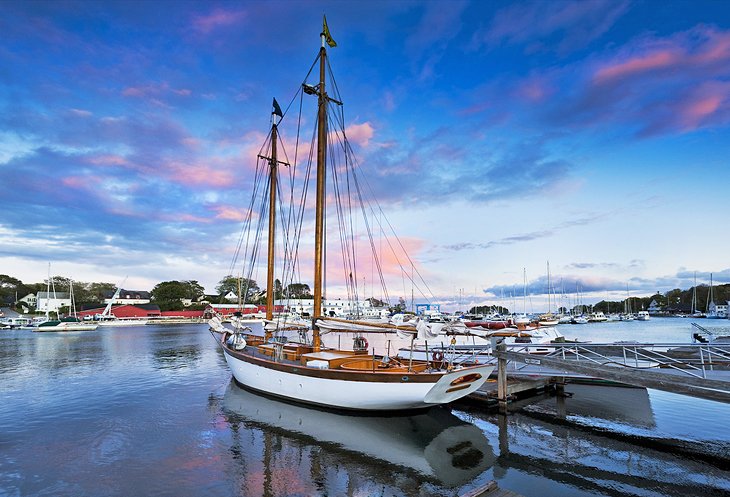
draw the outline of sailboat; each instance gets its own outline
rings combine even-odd
[[[148,320],[145,318],[128,318],[120,319],[112,313],[112,307],[115,301],[119,298],[122,288],[122,286],[126,280],[126,277],[117,287],[113,295],[102,312],[95,317],[97,324],[103,327],[121,327],[142,326],[147,324]]]
[[[341,140],[343,154],[352,154],[343,129],[331,130],[327,126],[332,121],[344,128],[344,120],[341,114],[329,115],[331,105],[343,106],[337,95],[328,95],[327,89],[332,87],[335,93],[338,87],[327,78],[329,66],[327,48],[336,46],[324,19],[321,43],[313,68],[319,63],[319,80],[317,85],[302,84],[302,94],[317,96],[316,157],[314,227],[314,279],[311,327],[274,318],[274,281],[277,219],[278,172],[282,165],[289,166],[277,157],[278,126],[285,115],[274,99],[268,149],[257,157],[269,166],[268,176],[260,178],[268,193],[268,202],[262,199],[262,206],[268,204],[268,228],[267,253],[266,321],[263,337],[246,328],[228,329],[217,316],[210,321],[211,331],[221,333],[220,343],[226,360],[236,381],[244,387],[288,400],[330,408],[363,411],[387,411],[425,408],[454,401],[477,390],[494,370],[493,365],[463,366],[443,360],[405,360],[389,354],[377,354],[370,348],[364,333],[391,333],[402,338],[406,337],[412,342],[437,338],[444,325],[420,319],[408,322],[402,319],[387,323],[341,319],[328,316],[323,308],[326,257],[325,216],[328,196],[326,176],[332,171],[332,195],[337,201],[334,208],[337,217],[347,213],[354,199],[342,200],[343,191],[358,186],[350,183],[347,189],[337,182],[337,168],[329,168],[329,160],[337,153],[327,141],[331,138]],[[281,228],[289,228],[289,237],[284,237],[284,259],[281,264],[289,276],[300,267],[298,262],[291,262],[300,250],[292,244],[292,238],[302,230],[290,217],[282,216]],[[321,336],[327,333],[338,337],[338,333],[355,334],[351,349],[341,346],[341,338],[325,345]],[[345,277],[349,290],[358,280],[353,258],[342,256],[350,274]],[[353,242],[341,242],[349,247],[348,256],[354,256]],[[253,240],[251,254],[257,254],[259,243]],[[261,193],[254,185],[254,195]]]
[[[714,274],[710,273],[710,287],[708,297],[708,302],[707,307],[706,318],[711,319],[718,319],[727,317],[724,311],[719,309],[718,305],[714,302],[713,285],[713,275]]]
[[[696,274],[695,270],[694,277],[694,282],[692,295],[691,310],[691,317],[695,318],[699,318],[704,317],[704,314],[698,309],[697,304],[697,289]]]
[[[547,262],[547,285],[548,307],[548,312],[540,315],[538,322],[541,326],[554,326],[559,324],[559,317],[553,313],[551,302],[551,292],[550,275],[549,262]]]
[[[59,319],[48,319],[41,323],[36,327],[32,331],[41,332],[52,332],[75,331],[91,331],[96,330],[98,324],[85,322],[79,319],[76,314],[75,301],[73,290],[73,281],[69,279],[70,315]],[[49,276],[49,287],[52,281]]]

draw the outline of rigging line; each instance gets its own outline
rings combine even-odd
[[[374,202],[394,237],[403,252],[403,253],[410,264],[414,269],[416,273],[428,292],[434,297],[433,293],[429,287],[423,276],[415,266],[415,264],[406,250],[394,229],[374,195],[373,191],[368,182],[366,177],[362,177],[365,184],[371,192]],[[397,261],[401,269],[405,271],[396,254],[390,242],[390,238],[386,235],[385,239],[391,249],[392,253],[396,256]],[[431,298],[426,296],[416,283],[415,279],[409,277],[424,298],[428,300]],[[382,220],[379,224],[382,230]],[[357,175],[358,179],[361,175]]]
[[[381,260],[375,247],[375,242],[372,227],[368,224],[366,207],[369,203],[364,198],[359,183],[359,177],[356,173],[354,160],[351,167],[353,180],[356,186],[356,190],[363,215],[364,218],[374,260],[377,267],[382,290],[387,301],[391,300],[385,282]],[[382,233],[382,223],[378,222],[379,225]],[[374,213],[374,210],[370,206],[370,211]],[[382,210],[379,214],[383,215]]]
[[[315,148],[314,146],[316,134],[316,127],[310,142],[309,154],[303,182],[303,186],[298,209],[294,222],[294,232],[292,244],[291,244],[293,251],[286,267],[287,274],[291,274],[290,278],[293,283],[296,274],[299,274],[299,279],[301,282],[301,275],[299,272],[298,253],[303,225],[304,214],[306,210],[306,204],[307,194],[312,174],[313,160]],[[299,137],[301,133],[301,127],[299,125],[297,135],[297,143],[299,143]]]
[[[301,227],[303,220],[303,211],[297,220],[297,211],[295,209],[294,194],[295,190],[297,166],[299,162],[298,158],[299,154],[299,148],[302,126],[304,91],[298,91],[299,97],[299,111],[297,121],[295,140],[294,160],[290,169],[290,182],[291,186],[289,214],[292,217],[293,227],[299,226],[299,231],[294,231],[291,259],[291,275],[292,283],[297,271],[297,258]],[[308,182],[308,176],[305,179],[300,205],[304,205]],[[285,266],[284,273],[285,275],[287,270]]]
[[[241,249],[244,248],[244,259],[247,255],[248,251],[248,243],[250,239],[250,231],[253,220],[254,206],[257,193],[261,181],[260,177],[262,173],[263,169],[259,160],[257,160],[256,170],[255,171],[253,185],[253,192],[249,204],[247,213],[240,233],[239,238],[228,273],[229,275],[233,275],[236,263],[241,254]],[[244,241],[246,242],[244,247]]]
[[[332,178],[332,182],[334,193],[336,213],[339,227],[338,231],[342,253],[343,274],[348,295],[348,299],[352,299],[353,293],[350,284],[350,279],[347,274],[352,274],[352,262],[346,229],[346,222],[339,176],[337,164],[337,157],[335,153],[335,144],[330,142],[329,150]]]
[[[377,199],[372,188],[367,180],[367,178],[363,177],[364,184],[367,186],[373,200],[379,211],[383,216],[397,242],[411,266],[415,268],[415,264],[406,250],[389,221],[384,215],[384,212]],[[414,269],[416,273],[428,292],[433,296],[433,294],[423,276],[418,269]],[[409,277],[412,283],[418,287],[419,291],[424,298],[429,299],[418,286],[413,278]],[[361,168],[353,166],[353,177],[358,178],[357,172]],[[346,142],[348,151],[354,158],[355,154],[348,142]],[[391,250],[397,259],[397,254],[393,249],[388,237],[385,238],[391,248]],[[405,271],[402,264],[398,261],[402,270]],[[379,224],[382,230],[382,222]]]
[[[347,193],[344,197],[348,205],[343,205],[340,182],[338,173],[339,169],[338,164],[333,161],[333,172],[337,182],[336,186],[337,190],[338,212],[341,228],[341,241],[343,252],[343,261],[344,275],[347,285],[349,296],[354,301],[358,301],[357,280],[357,265],[353,262],[356,260],[355,243],[355,230],[352,223],[353,219],[352,212],[352,197],[350,185],[350,177],[348,165],[348,156],[343,142],[347,142],[343,129],[341,137],[337,129],[334,134],[334,138],[337,138],[338,149],[343,150],[345,183],[344,187]],[[345,260],[345,252],[347,256],[347,263]],[[332,146],[333,150],[335,145],[333,142]],[[334,155],[334,149],[330,154]],[[340,157],[339,153],[336,157]],[[349,227],[347,222],[349,219]]]
[[[258,220],[254,231],[253,242],[249,243],[251,235],[251,230],[249,230],[244,255],[245,259],[243,264],[249,263],[242,272],[247,277],[245,293],[245,299],[248,299],[250,282],[253,278],[253,273],[256,268],[259,255],[259,249],[264,225],[268,219],[267,210],[267,199],[270,186],[270,175],[262,173],[268,169],[269,164],[267,160],[259,159],[257,165],[258,178],[252,199],[252,205],[259,197]],[[254,212],[253,205],[250,212]],[[263,184],[263,188],[259,185]]]

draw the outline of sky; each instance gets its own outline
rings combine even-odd
[[[127,2],[3,1],[0,8],[0,271],[28,283],[43,281],[50,272],[80,281],[125,282],[125,288],[148,290],[163,280],[197,280],[210,294],[228,271],[248,200],[252,165],[269,127],[272,96],[284,105],[290,101],[317,54],[323,13],[337,45],[328,54],[344,102],[347,131],[380,205],[409,248],[436,301],[449,310],[487,303],[511,306],[527,285],[532,311],[544,308],[548,264],[555,293],[579,294],[585,303],[651,294],[701,284],[730,282],[730,194],[730,4],[723,1],[347,1]],[[410,294],[405,285],[390,295]]]

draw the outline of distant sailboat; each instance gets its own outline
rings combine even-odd
[[[83,321],[78,318],[76,314],[75,299],[73,291],[73,281],[69,279],[70,316],[52,320],[48,319],[40,324],[32,330],[38,332],[54,332],[77,331],[91,331],[96,330],[97,324]],[[49,278],[49,285],[51,284]]]
[[[692,295],[691,312],[691,316],[695,318],[700,318],[704,317],[703,313],[698,309],[697,304],[697,291],[696,270],[694,273],[694,283]]]
[[[708,297],[708,302],[706,316],[709,319],[723,319],[727,317],[726,313],[719,309],[718,305],[714,302],[713,283],[713,275],[714,274],[710,273],[710,287]]]
[[[96,316],[97,322],[98,325],[104,327],[124,327],[143,326],[147,324],[148,320],[145,318],[127,318],[121,319],[112,313],[112,308],[115,301],[119,298],[122,288],[122,286],[126,280],[126,277],[117,287],[115,292],[109,301],[101,314]]]

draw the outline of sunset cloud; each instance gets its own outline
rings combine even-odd
[[[220,28],[235,25],[246,19],[246,13],[241,10],[228,10],[217,8],[205,15],[196,16],[192,20],[193,28],[204,34],[208,34]]]
[[[347,127],[345,131],[346,135],[351,142],[356,143],[366,148],[374,135],[374,129],[370,123],[366,122],[361,124],[353,124]]]

